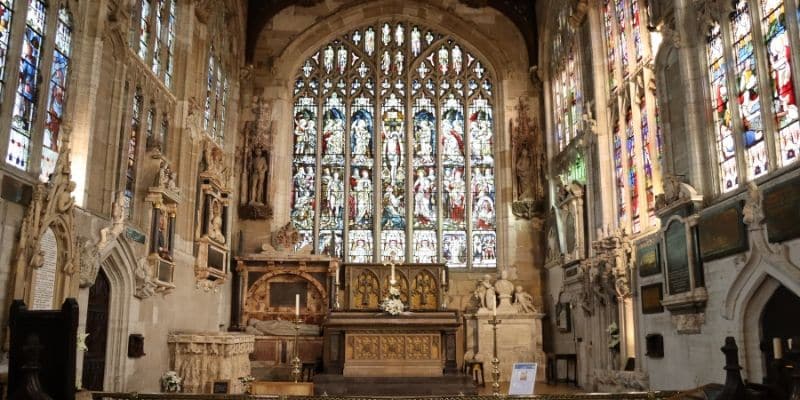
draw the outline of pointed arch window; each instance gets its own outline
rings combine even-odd
[[[446,262],[450,267],[471,268],[495,267],[497,248],[494,166],[494,83],[486,64],[463,44],[450,37],[423,26],[404,22],[386,22],[353,30],[324,45],[301,65],[294,86],[294,113],[293,179],[291,221],[301,234],[300,247],[311,245],[316,252],[340,257],[349,262],[382,262],[390,260],[425,263]]]
[[[22,1],[0,0],[0,89],[13,88],[13,107],[7,108],[11,114],[8,144],[6,151],[6,163],[23,171],[36,172],[41,180],[46,181],[54,168],[60,145],[60,128],[64,115],[72,41],[72,25],[70,13],[65,7],[60,7],[58,2],[49,3],[37,0]],[[14,82],[6,78],[8,48],[17,40],[22,41],[18,69],[18,79]],[[12,38],[12,23],[25,23],[21,36]],[[11,15],[24,15],[26,19],[17,21]],[[43,102],[47,107],[38,107]]]
[[[172,89],[173,79],[173,69],[175,46],[177,0],[136,0],[132,22],[130,46],[139,57],[164,84],[168,88]]]
[[[227,107],[229,86],[227,74],[216,55],[213,45],[209,52],[206,76],[206,94],[204,114],[204,128],[207,134],[217,143],[221,146],[224,144],[225,124],[225,116],[227,111]]]
[[[582,113],[582,99],[581,81],[577,65],[576,33],[570,25],[569,20],[573,12],[572,7],[564,6],[559,13],[557,33],[553,42],[551,72],[553,79],[552,89],[554,102],[555,142],[555,152],[563,151],[579,133]]]
[[[655,215],[655,197],[659,188],[662,154],[662,141],[658,106],[655,95],[654,74],[646,65],[654,58],[659,42],[653,41],[647,27],[646,14],[641,11],[647,7],[646,0],[605,0],[603,7],[608,81],[609,115],[611,115],[610,129],[612,134],[612,161],[615,174],[617,219],[619,226],[627,228],[635,234],[657,226],[658,220]]]
[[[127,159],[126,170],[126,182],[124,191],[126,215],[129,220],[133,217],[134,201],[136,190],[136,182],[138,163],[138,150],[140,139],[142,120],[142,116],[144,105],[144,98],[140,88],[138,86],[132,100],[131,111],[130,131],[129,133],[126,159]]]
[[[756,179],[796,161],[800,150],[800,127],[792,67],[797,57],[793,51],[788,24],[797,24],[797,18],[786,18],[789,9],[783,0],[733,0],[729,3],[734,11],[729,18],[713,22],[707,31],[706,54],[714,135],[718,160],[719,191],[725,193],[737,189],[744,182]],[[734,65],[733,74],[728,74],[724,66],[728,63]]]

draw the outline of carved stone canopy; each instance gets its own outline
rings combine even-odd
[[[703,203],[703,196],[696,191],[692,186],[684,182],[683,178],[672,175],[666,174],[663,177],[663,186],[664,194],[659,194],[656,198],[656,212],[659,216],[668,215],[675,209],[682,206],[690,205],[697,209],[701,208]]]

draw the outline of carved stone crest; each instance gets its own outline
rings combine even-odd
[[[289,251],[300,241],[300,234],[291,222],[285,225],[272,235],[272,246],[278,251]]]

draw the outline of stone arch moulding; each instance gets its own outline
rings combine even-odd
[[[473,24],[453,15],[453,13],[427,3],[414,0],[381,0],[369,3],[369,7],[382,10],[379,15],[367,17],[363,15],[364,4],[359,2],[337,11],[330,16],[315,23],[292,40],[290,44],[283,48],[277,56],[274,65],[274,76],[285,80],[285,86],[290,90],[294,81],[292,79],[303,60],[311,56],[323,44],[346,32],[349,28],[356,28],[349,21],[357,20],[359,26],[366,25],[387,19],[401,19],[412,22],[434,26],[443,33],[454,37],[478,56],[488,62],[488,67],[498,83],[503,82],[506,77],[514,71],[520,71],[527,73],[527,58],[520,60],[516,58],[517,54],[509,54],[503,51],[492,38],[487,37],[478,31]],[[516,29],[519,42],[524,46],[525,40]],[[496,95],[501,99],[502,93]],[[504,46],[508,48],[514,48],[514,46]]]
[[[764,367],[762,360],[762,352],[760,348],[761,334],[761,321],[764,310],[764,308],[775,292],[781,285],[780,281],[768,275],[755,289],[743,312],[741,337],[742,339],[742,357],[745,367],[743,371],[747,379],[752,382],[758,382],[762,381],[765,374]],[[744,329],[744,327],[749,327],[749,329]]]
[[[110,292],[107,342],[106,347],[106,360],[103,389],[111,391],[123,391],[126,387],[128,374],[127,369],[128,364],[127,349],[128,337],[130,330],[131,307],[135,289],[135,280],[133,272],[136,265],[136,259],[132,248],[125,238],[118,238],[103,251],[103,257],[96,272],[102,269],[105,273],[111,285]],[[82,369],[83,358],[80,356],[80,364]],[[82,318],[86,318],[85,312]],[[82,371],[78,371],[79,377]]]

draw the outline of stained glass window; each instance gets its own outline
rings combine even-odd
[[[608,91],[611,120],[612,160],[615,176],[617,215],[619,225],[634,233],[643,232],[646,228],[657,226],[658,220],[655,215],[655,198],[660,189],[660,168],[663,144],[660,127],[659,111],[656,103],[653,72],[645,66],[652,61],[659,42],[652,42],[647,28],[646,2],[639,0],[606,0],[604,9],[606,52],[609,77]]]
[[[294,134],[291,220],[300,233],[301,240],[297,247],[309,245],[318,253],[332,255],[351,262],[407,261],[420,263],[445,262],[452,267],[495,267],[497,250],[494,139],[493,80],[486,65],[462,44],[451,38],[420,25],[389,22],[355,29],[324,45],[301,65],[294,86]]]
[[[751,180],[767,173],[769,169],[767,151],[764,134],[764,129],[760,99],[760,88],[758,83],[757,62],[754,46],[749,3],[745,0],[736,0],[735,4],[736,8],[731,17],[731,25],[733,37],[733,49],[735,68],[735,77],[739,110],[739,114],[743,127],[743,140],[745,148],[745,158],[747,169],[747,179]]]
[[[215,54],[215,50],[212,46],[209,53],[206,76],[206,95],[204,113],[204,128],[207,134],[216,141],[219,145],[223,145],[225,130],[225,115],[227,110],[228,84],[228,78],[223,68]]]
[[[786,25],[786,13],[782,0],[761,0],[762,29],[768,56],[767,60],[772,84],[773,112],[776,122],[777,136],[776,136],[778,160],[780,166],[786,166],[796,161],[800,150],[800,122],[798,122],[798,110],[794,86],[791,62],[792,52]]]
[[[733,11],[728,19],[714,23],[707,36],[706,57],[710,87],[711,107],[713,111],[714,133],[717,149],[720,192],[725,193],[736,189],[744,182],[763,176],[773,170],[796,162],[800,145],[800,122],[793,79],[791,42],[786,18],[787,8],[783,0],[760,0],[751,3],[745,0],[731,0]],[[722,34],[725,27],[730,32],[731,60],[726,59],[724,48],[726,41]],[[760,21],[761,41],[755,36],[754,23],[757,28]],[[775,161],[770,161],[770,146],[774,147]],[[727,63],[733,64],[732,75],[725,67]],[[757,58],[766,55],[766,62],[761,64]],[[728,95],[728,87],[735,91],[733,95]],[[739,171],[739,164],[745,168],[744,172]],[[761,96],[768,96],[767,102]],[[770,83],[766,88],[762,83]]]
[[[128,139],[127,154],[126,177],[125,191],[124,191],[126,215],[128,219],[132,218],[133,213],[134,199],[136,188],[136,176],[138,164],[137,160],[138,150],[138,146],[141,130],[141,121],[144,104],[143,103],[143,95],[138,87],[132,101],[130,128]]]
[[[581,118],[581,101],[580,80],[577,72],[577,68],[575,35],[569,21],[572,14],[572,8],[565,7],[559,12],[558,25],[558,34],[553,42],[553,61],[552,66],[554,79],[553,84],[554,109],[556,150],[560,151],[565,149],[580,132],[579,125]]]
[[[137,0],[133,15],[134,20],[132,25],[130,45],[139,57],[167,87],[171,89],[173,72],[176,20],[176,0]]]
[[[14,4],[14,0],[0,0],[0,97],[2,96],[6,83],[6,76],[5,72],[6,68],[7,54],[10,42],[11,28]]]
[[[47,102],[47,110],[43,132],[40,179],[46,181],[55,168],[60,142],[60,130],[64,112],[64,108],[67,94],[67,84],[68,70],[70,66],[70,55],[72,36],[72,32],[69,12],[62,7],[59,11],[55,37],[55,46],[51,68],[49,89]]]

